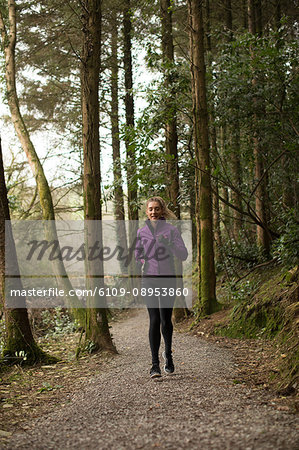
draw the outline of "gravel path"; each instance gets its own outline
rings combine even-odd
[[[91,379],[84,389],[74,395],[69,404],[59,409],[55,409],[32,423],[29,431],[13,435],[6,448],[37,449],[149,449],[155,447],[166,449],[243,449],[299,449],[298,433],[299,429],[298,417],[288,413],[274,409],[269,403],[268,393],[253,391],[248,386],[233,383],[236,366],[230,351],[191,335],[176,333],[174,337],[174,359],[176,366],[176,375],[162,377],[162,382],[149,379],[150,355],[147,338],[148,320],[146,310],[141,310],[128,320],[115,324],[112,331],[119,353],[100,374]]]

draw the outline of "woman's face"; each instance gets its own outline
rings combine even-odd
[[[163,211],[159,202],[153,201],[151,202],[149,202],[149,203],[146,210],[146,214],[149,220],[154,221],[159,220],[163,214]]]

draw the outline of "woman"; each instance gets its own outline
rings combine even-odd
[[[141,295],[145,300],[148,310],[150,323],[149,328],[149,339],[152,356],[152,366],[150,370],[150,378],[161,377],[161,372],[159,360],[159,351],[161,339],[161,330],[165,343],[165,352],[163,352],[163,357],[165,362],[164,369],[167,374],[174,373],[174,366],[172,356],[172,341],[173,327],[171,318],[175,297],[176,280],[174,266],[174,256],[183,261],[187,259],[188,253],[180,234],[177,228],[165,221],[169,218],[176,219],[175,215],[168,209],[164,200],[160,197],[152,197],[147,200],[146,207],[146,214],[148,218],[144,227],[138,230],[137,235],[137,242],[135,252],[136,259],[142,266],[142,284]]]

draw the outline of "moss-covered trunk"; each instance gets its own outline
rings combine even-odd
[[[219,306],[216,297],[215,287],[216,281],[214,262],[213,237],[213,225],[212,202],[210,171],[210,157],[208,119],[208,113],[206,95],[204,54],[204,36],[202,14],[202,1],[192,0],[188,0],[189,14],[191,73],[193,89],[194,140],[196,160],[199,172],[198,182],[199,196],[200,236],[200,301],[202,314],[209,314],[217,310]]]
[[[99,135],[99,97],[98,92],[99,86],[101,43],[101,1],[95,0],[83,0],[82,5],[82,19],[83,43],[81,61],[81,80],[83,145],[84,165],[84,178],[83,182],[84,190],[84,211],[86,226],[86,247],[90,247],[96,240],[102,247],[102,235],[100,222],[102,218],[101,209],[101,193],[100,189],[101,181]],[[106,308],[98,308],[99,302],[103,303],[106,299],[97,295],[90,300],[87,310],[86,338],[92,342],[95,350],[102,350],[115,351],[108,326],[107,313]],[[88,260],[86,264],[86,282],[88,289],[92,289],[104,287],[103,268],[103,261],[97,259],[92,261]],[[98,221],[96,225],[93,221]],[[93,277],[97,274],[98,278]]]

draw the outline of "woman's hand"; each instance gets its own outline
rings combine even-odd
[[[166,248],[171,249],[171,248],[173,244],[167,236],[159,235],[157,240],[158,240],[159,243],[164,245]]]

